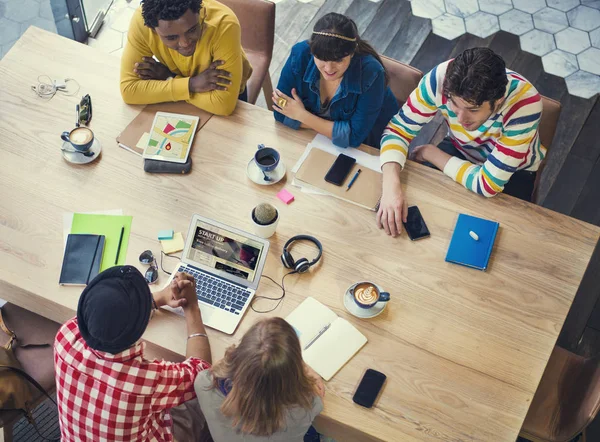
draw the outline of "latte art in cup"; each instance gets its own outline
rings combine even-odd
[[[87,143],[92,140],[93,136],[92,132],[88,129],[84,127],[80,127],[73,130],[69,135],[70,141],[74,144],[82,145]]]
[[[372,285],[368,284],[364,284],[357,286],[354,290],[354,296],[357,301],[363,304],[372,304],[376,302],[379,298],[379,294],[377,288]]]

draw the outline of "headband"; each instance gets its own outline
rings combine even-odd
[[[337,34],[325,32],[321,32],[313,31],[313,34],[318,35],[336,38],[352,42],[356,42],[357,40],[356,38],[352,38]]]

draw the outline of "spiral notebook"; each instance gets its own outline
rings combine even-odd
[[[291,313],[287,316],[286,320],[295,329],[300,341],[304,361],[320,375],[324,380],[329,381],[367,342],[367,338],[347,320],[339,317],[330,309],[312,297],[308,297]]]

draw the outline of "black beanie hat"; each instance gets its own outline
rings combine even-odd
[[[130,347],[141,338],[148,324],[152,307],[152,295],[147,283],[141,273],[134,266],[115,266],[104,271],[95,277],[84,290],[80,297],[77,310],[78,325],[82,336],[88,345],[93,349],[114,354],[121,352]]]

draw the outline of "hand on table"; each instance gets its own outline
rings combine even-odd
[[[273,92],[272,99],[274,106],[273,106],[276,111],[294,120],[302,122],[307,112],[301,98],[298,96],[295,87],[292,90],[292,98],[277,89]],[[285,104],[282,103],[281,99],[285,100]]]
[[[409,159],[417,162],[422,163],[428,161],[426,157],[431,149],[439,149],[435,146],[430,144],[424,144],[426,145],[421,145],[414,148],[409,152]]]
[[[386,183],[385,178],[384,181],[382,195],[376,219],[378,228],[383,228],[388,235],[395,237],[401,233],[403,224],[407,220],[408,208],[407,202],[403,194],[400,182],[394,183]]]
[[[166,80],[173,75],[172,73],[166,66],[150,57],[142,57],[143,62],[135,63],[134,69],[134,73],[136,73],[140,79],[147,80]]]
[[[221,60],[216,60],[204,71],[197,75],[189,79],[189,91],[192,93],[198,93],[209,92],[213,90],[217,90],[226,91],[232,82],[228,79],[231,77],[231,73],[225,70],[219,69],[218,67],[226,63]]]

